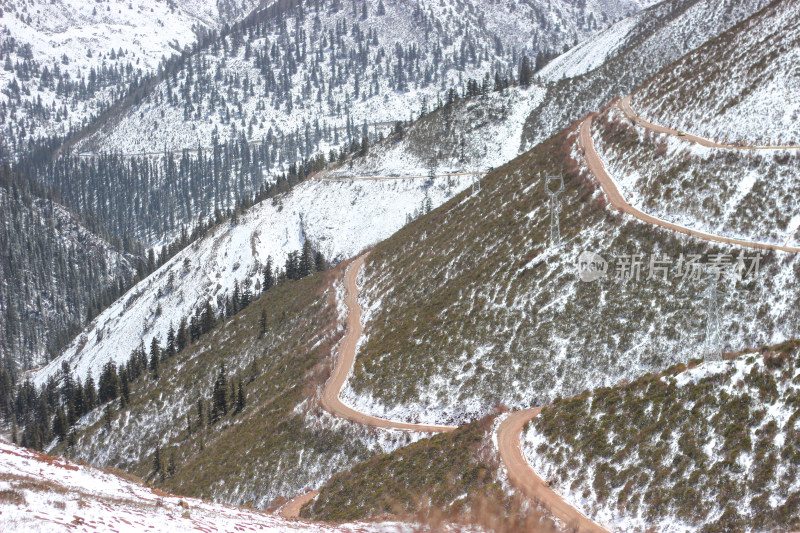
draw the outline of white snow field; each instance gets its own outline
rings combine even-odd
[[[350,533],[369,532],[403,533],[417,530],[413,525],[400,523],[351,523],[334,526],[283,519],[263,512],[172,495],[142,485],[109,472],[41,454],[0,441],[0,529],[5,533],[21,533],[74,531],[157,532],[236,531]]]
[[[90,371],[96,380],[105,361],[124,362],[141,342],[147,346],[156,335],[163,345],[170,324],[177,327],[180,319],[211,300],[214,307],[224,296],[232,293],[235,281],[241,285],[248,279],[257,288],[263,278],[263,268],[270,257],[274,265],[282,268],[289,252],[300,250],[307,238],[330,262],[341,261],[388,237],[427,206],[438,206],[472,183],[477,176],[458,176],[450,179],[435,179],[432,184],[428,179],[340,181],[309,180],[298,185],[287,195],[262,202],[240,217],[237,224],[226,223],[178,254],[98,316],[65,350],[64,354],[33,374],[34,381],[40,384],[59,371],[64,360],[69,364],[74,375],[85,377]]]

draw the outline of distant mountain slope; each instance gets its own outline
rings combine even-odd
[[[800,145],[800,132],[797,127],[800,117],[800,74],[797,67],[800,56],[800,5],[790,0],[774,1],[762,11],[687,55],[652,78],[635,93],[634,104],[644,117],[673,128],[690,131],[694,134],[731,143],[741,142],[750,145]]]
[[[55,357],[59,351],[86,323],[88,315],[94,316],[99,310],[93,306],[109,303],[119,295],[119,283],[135,276],[138,257],[123,252],[121,244],[99,236],[97,227],[87,228],[85,223],[61,205],[37,195],[25,182],[11,179],[5,168],[0,170],[0,291],[0,353],[9,355],[14,362],[26,368],[40,365]]]
[[[647,529],[668,532],[699,531],[704,532],[796,530],[800,524],[800,448],[797,437],[800,426],[800,370],[797,342],[744,354],[733,360],[678,367],[664,376],[647,376],[628,384],[596,390],[578,397],[557,401],[553,406],[545,407],[523,436],[523,448],[529,461],[551,486],[588,515],[611,525],[614,531],[632,532]]]
[[[449,173],[482,172],[506,163],[519,155],[525,120],[532,110],[538,106],[544,96],[544,89],[537,84],[527,88],[513,87],[498,89],[492,87],[479,96],[457,100],[399,130],[395,128],[385,141],[370,147],[367,154],[350,160],[326,173],[325,177],[423,175]]]
[[[234,22],[250,12],[260,0],[201,1],[189,0],[158,0],[147,2],[88,2],[77,0],[6,0],[2,6],[0,49],[0,100],[6,107],[0,113],[0,126],[10,145],[47,135],[64,135],[72,128],[80,128],[85,121],[126,92],[130,83],[155,70],[163,59],[180,52],[195,41],[198,32],[213,30]]]
[[[277,135],[313,129],[346,128],[348,142],[361,139],[361,125],[408,119],[420,112],[426,99],[429,108],[451,87],[463,88],[470,77],[481,82],[485,75],[515,76],[522,57],[573,44],[609,22],[641,8],[639,0],[583,3],[580,7],[563,0],[545,3],[537,0],[492,2],[472,0],[456,5],[451,2],[401,2],[343,4],[329,1],[286,10],[280,18],[253,20],[194,56],[187,66],[156,87],[142,104],[123,113],[119,120],[103,126],[102,130],[79,145],[79,149],[132,153],[209,146],[214,129],[224,139],[244,134],[249,139],[263,139],[270,130]],[[170,128],[158,127],[167,122]]]
[[[600,33],[556,59],[542,71],[542,81],[548,82],[548,92],[539,108],[532,113],[526,122],[524,142],[526,147],[532,147],[587,113],[595,111],[615,97],[631,93],[643,82],[674,61],[752,15],[768,4],[770,0],[665,0],[633,16],[633,20],[623,20],[606,32]]]
[[[708,282],[691,274],[682,261],[697,253],[704,264],[717,254],[728,254],[734,266],[741,249],[715,246],[614,214],[605,208],[605,199],[584,169],[574,130],[557,136],[483,178],[480,191],[466,191],[376,246],[364,266],[362,299],[366,339],[356,357],[354,372],[343,393],[344,400],[358,409],[381,417],[444,424],[482,414],[499,402],[514,408],[545,404],[555,398],[631,378],[706,353],[706,303],[701,295]],[[723,349],[781,341],[797,335],[798,257],[772,253],[760,259],[759,275],[742,280],[726,277],[719,284],[726,292],[718,297]],[[566,188],[560,219],[563,247],[548,251],[550,220],[543,176],[563,173]],[[607,276],[594,282],[581,281],[575,264],[583,251],[597,252],[609,262]],[[660,270],[650,271],[650,256],[668,265],[664,280]],[[643,266],[626,270],[625,259],[640,253]],[[748,249],[745,266],[752,266],[757,259]]]
[[[76,135],[59,152],[115,152],[105,157],[62,158],[35,178],[57,188],[77,209],[97,211],[108,228],[151,244],[172,240],[181,230],[181,225],[232,207],[240,199],[275,181],[280,173],[337,161],[384,138],[397,120],[408,121],[464,93],[517,84],[525,56],[531,66],[536,52],[576,42],[616,19],[641,8],[639,0],[592,2],[576,6],[569,2],[491,2],[472,0],[457,7],[446,2],[341,3],[328,0],[314,3],[281,2],[257,12],[218,35],[208,35],[197,46],[163,67],[158,76],[138,79],[124,91],[125,97]],[[505,161],[518,153],[514,146]],[[103,84],[115,76],[102,76]],[[165,152],[173,156],[171,167]],[[148,155],[142,160],[130,154]]]
[[[0,524],[6,533],[16,533],[73,531],[79,527],[111,531],[126,532],[149,531],[171,533],[209,528],[213,530],[226,531],[240,530],[244,528],[270,532],[321,532],[328,533],[360,531],[400,532],[404,528],[399,524],[345,524],[338,526],[290,521],[250,509],[233,507],[190,498],[182,498],[146,487],[139,481],[121,472],[106,471],[30,451],[4,442],[0,442],[0,487],[3,497],[0,501]]]

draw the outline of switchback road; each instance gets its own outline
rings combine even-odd
[[[742,247],[766,250],[776,250],[794,253],[800,252],[800,248],[791,246],[750,241],[711,234],[688,228],[660,219],[645,213],[634,207],[627,202],[608,173],[603,162],[595,149],[591,133],[591,127],[594,116],[590,115],[580,124],[579,143],[583,150],[586,162],[590,170],[600,184],[611,205],[618,210],[631,215],[647,223],[663,227],[667,229],[709,241],[730,244]]]

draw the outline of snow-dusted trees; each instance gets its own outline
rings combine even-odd
[[[113,362],[109,361],[104,366],[99,379],[98,386],[98,398],[100,403],[105,403],[118,398],[120,382],[116,366]]]

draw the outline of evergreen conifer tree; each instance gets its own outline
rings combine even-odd
[[[236,413],[240,412],[244,409],[245,403],[245,395],[241,378],[238,383],[238,392],[236,402]]]
[[[157,337],[153,337],[151,344],[151,349],[149,369],[152,372],[155,379],[158,379],[159,375],[160,358],[160,350],[158,341]]]
[[[222,416],[227,415],[228,409],[228,389],[225,366],[224,361],[220,366],[217,377],[214,384],[212,396],[212,402],[211,419],[215,424]]]

